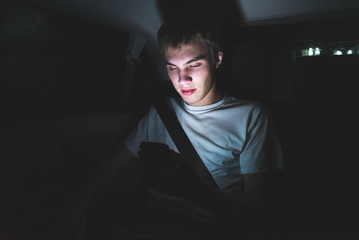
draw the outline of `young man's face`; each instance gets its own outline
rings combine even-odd
[[[194,106],[202,106],[214,103],[220,100],[222,96],[216,88],[214,76],[214,70],[220,66],[223,55],[222,51],[218,53],[218,59],[216,63],[212,62],[208,49],[196,42],[193,42],[188,44],[179,46],[181,48],[173,48],[169,47],[165,52],[165,57],[168,73],[174,87],[179,94],[187,104]]]

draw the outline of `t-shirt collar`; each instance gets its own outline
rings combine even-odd
[[[227,96],[225,93],[225,96],[220,100],[219,101],[209,105],[201,106],[193,106],[189,105],[184,101],[182,99],[182,104],[183,106],[186,110],[187,111],[191,113],[196,114],[207,112],[215,109],[219,107],[224,103]]]

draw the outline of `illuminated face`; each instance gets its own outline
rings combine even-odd
[[[209,51],[200,43],[193,42],[185,45],[182,45],[178,48],[169,47],[165,52],[165,56],[168,74],[175,89],[186,103],[193,106],[202,106],[214,103],[220,100],[222,96],[220,92],[216,88],[214,76],[214,70],[218,68],[222,61],[223,53],[219,51],[217,62],[213,63],[210,57]]]

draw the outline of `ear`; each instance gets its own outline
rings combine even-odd
[[[217,60],[215,64],[215,69],[218,69],[222,62],[223,56],[223,52],[221,51],[218,52]]]

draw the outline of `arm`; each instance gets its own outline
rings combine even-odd
[[[217,203],[215,207],[217,215],[225,221],[230,220],[242,221],[247,223],[250,222],[260,221],[267,217],[269,206],[271,178],[271,172],[266,172],[262,173],[244,174],[243,177],[243,191],[242,195],[234,196],[222,193],[219,193],[217,197]]]
[[[264,173],[243,174],[243,193],[236,195],[232,195],[211,189],[208,185],[200,190],[200,194],[202,195],[200,202],[204,206],[216,217],[219,223],[221,233],[231,237],[230,239],[234,239],[233,236],[242,236],[246,234],[260,233],[264,230],[269,229],[270,225],[269,217],[270,195],[270,187],[273,172],[262,172]]]
[[[242,150],[240,159],[243,172],[247,169],[256,169],[257,173],[243,173],[243,190],[242,194],[235,196],[227,196],[223,195],[219,198],[217,206],[218,211],[228,213],[228,217],[241,220],[245,222],[262,222],[268,220],[272,199],[277,189],[275,180],[278,176],[278,170],[283,168],[281,151],[280,147],[271,118],[270,114],[267,109],[263,108],[261,105],[257,105],[251,113],[252,118],[248,125],[247,134],[247,143],[244,149]],[[260,169],[268,170],[270,171],[263,171]]]
[[[188,189],[188,197],[204,206],[218,218],[223,223],[231,223],[235,222],[235,224],[257,222],[262,222],[266,220],[269,212],[272,180],[274,171],[247,174],[243,174],[243,190],[241,194],[229,194],[214,188],[204,181],[193,171],[191,175],[184,175],[189,178],[192,185],[184,187]]]
[[[243,184],[242,188],[242,192],[235,195],[226,193],[215,188],[205,181],[199,176],[191,162],[187,160],[177,153],[172,156],[176,158],[180,168],[176,170],[177,174],[176,176],[182,179],[178,181],[186,184],[178,186],[183,187],[177,191],[185,193],[185,196],[199,203],[205,207],[215,215],[223,222],[229,222],[234,220],[238,223],[238,220],[245,222],[261,220],[267,216],[269,208],[272,181],[275,171],[269,171],[242,175],[242,182],[237,184]],[[178,171],[183,172],[178,175]]]
[[[270,187],[273,172],[265,172],[263,173],[243,174],[243,193],[235,196],[216,191],[218,193],[211,195],[216,199],[211,206],[209,206],[213,213],[217,218],[220,224],[220,231],[223,238],[229,237],[229,239],[242,238],[246,235],[251,236],[259,235],[264,233],[266,234],[268,229],[271,227],[269,219],[270,193],[271,192]]]

